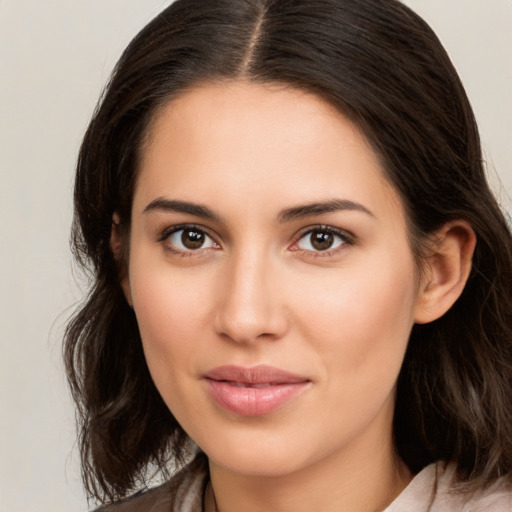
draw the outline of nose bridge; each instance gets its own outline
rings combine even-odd
[[[223,288],[220,294],[221,298],[217,308],[215,325],[217,332],[226,335],[233,340],[239,342],[251,342],[264,336],[276,338],[282,335],[285,324],[285,319],[281,308],[277,284],[275,280],[275,268],[268,254],[259,248],[254,247],[235,251],[229,259],[224,273]]]

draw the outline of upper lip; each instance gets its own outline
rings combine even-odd
[[[208,372],[203,376],[208,379],[219,381],[235,382],[247,384],[290,384],[310,381],[309,379],[302,376],[296,375],[276,367],[264,365],[260,365],[249,368],[231,365],[216,367]]]

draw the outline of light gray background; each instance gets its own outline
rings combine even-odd
[[[60,359],[63,326],[73,304],[82,294],[80,285],[73,276],[68,246],[73,170],[79,143],[102,87],[121,51],[137,31],[170,1],[159,0],[0,0],[0,326],[0,512],[76,512],[88,510],[80,484],[74,433],[73,412],[69,399]],[[428,20],[444,43],[462,77],[479,122],[492,181],[503,203],[510,204],[505,191],[512,191],[512,0],[407,0],[409,4]]]

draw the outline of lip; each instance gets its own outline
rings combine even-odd
[[[297,396],[308,387],[311,381],[304,377],[296,375],[278,368],[264,365],[247,368],[236,366],[224,366],[216,368],[206,373],[204,377],[210,395],[218,405],[230,412],[243,416],[258,416],[268,414],[274,411]]]

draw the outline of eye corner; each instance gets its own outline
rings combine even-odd
[[[167,227],[161,232],[157,240],[163,247],[166,252],[180,256],[197,256],[204,255],[205,251],[222,249],[215,237],[210,234],[208,230],[200,226],[193,224],[180,224]],[[189,239],[185,238],[188,232]]]
[[[344,230],[327,225],[315,225],[304,229],[297,235],[289,250],[293,252],[301,252],[317,257],[326,256],[331,256],[355,244],[355,237],[350,233]]]

